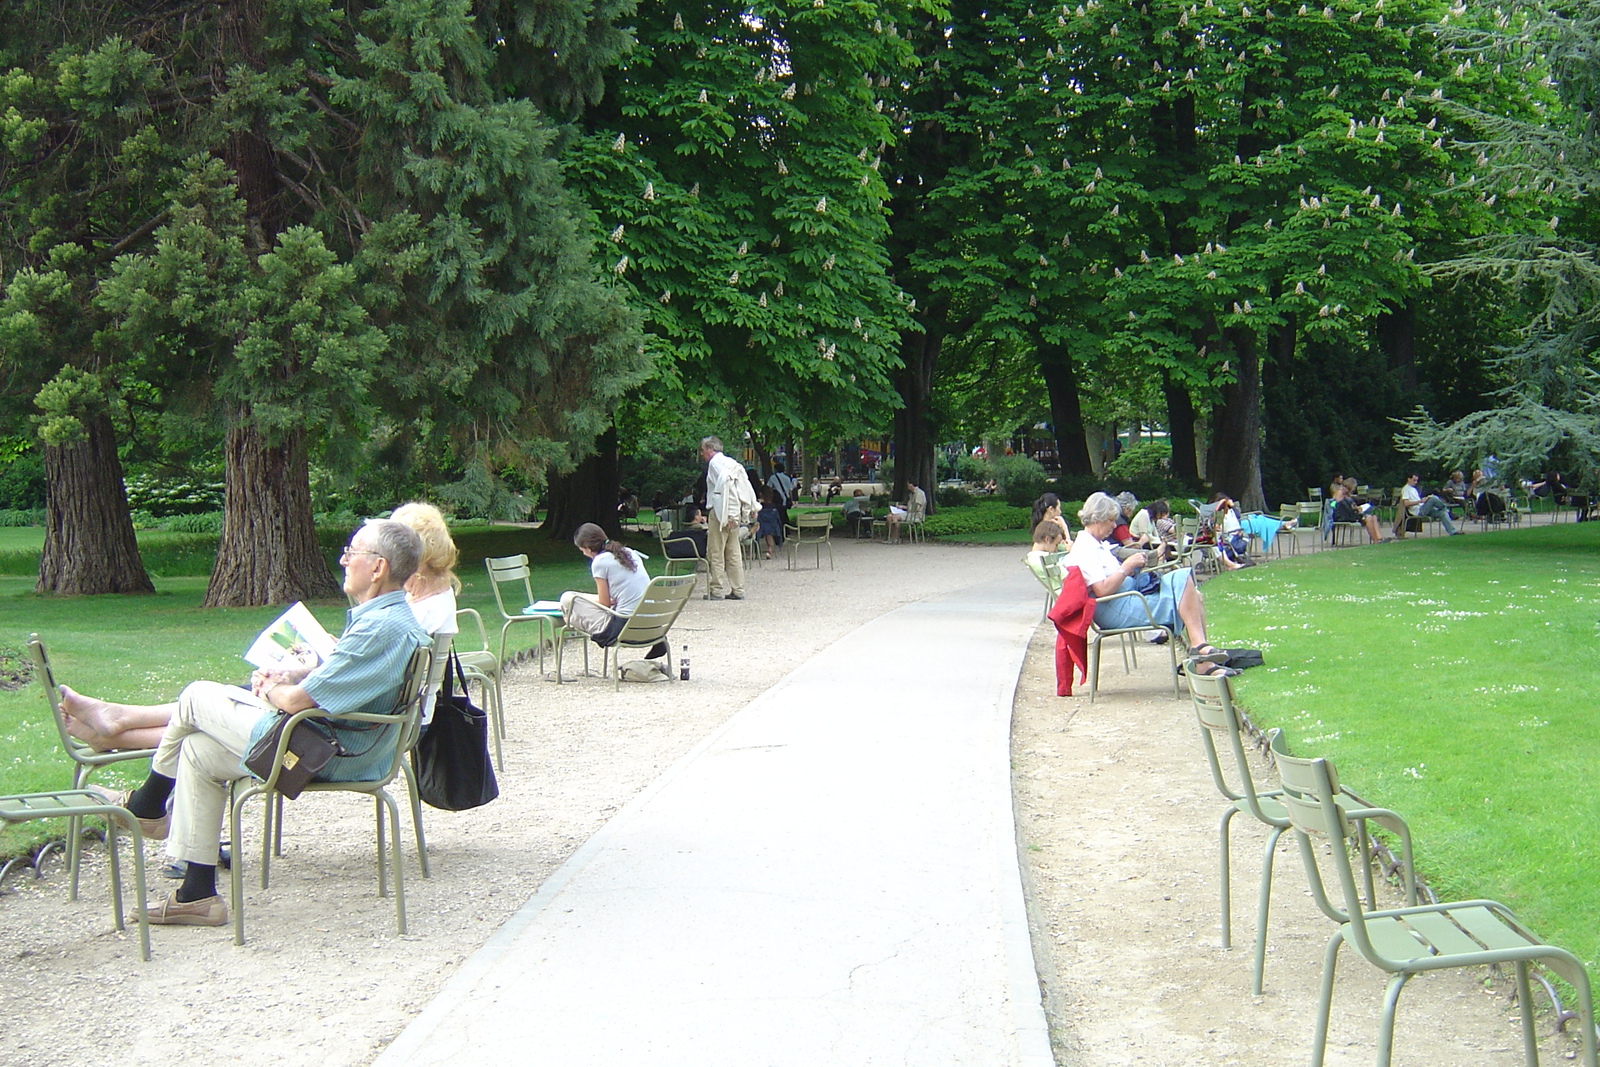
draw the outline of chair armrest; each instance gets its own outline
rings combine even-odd
[[[465,615],[470,615],[475,623],[482,645],[481,651],[488,652],[490,649],[485,625],[482,616],[475,608],[459,608],[455,614],[458,620]]]

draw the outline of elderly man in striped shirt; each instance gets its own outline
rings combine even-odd
[[[407,602],[403,585],[416,569],[423,548],[419,536],[403,523],[369,519],[342,553],[345,592],[353,604],[333,654],[314,669],[275,669],[253,672],[251,690],[203,681],[185,687],[152,761],[151,773],[143,785],[117,801],[139,819],[146,837],[168,840],[167,855],[187,863],[183,884],[165,900],[150,903],[149,922],[161,924],[223,926],[228,913],[214,883],[228,782],[248,775],[240,760],[271,727],[279,712],[294,713],[317,705],[334,717],[326,721],[346,754],[335,758],[319,777],[331,781],[363,781],[381,778],[393,754],[391,726],[362,730],[366,723],[339,723],[341,713],[392,713],[411,653],[428,642]]]

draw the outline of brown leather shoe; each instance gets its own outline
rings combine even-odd
[[[145,840],[165,840],[169,835],[171,816],[170,808],[158,819],[146,819],[135,816]],[[105,803],[126,809],[131,795],[131,790],[115,792],[90,783],[84,789],[99,796]]]
[[[150,924],[169,925],[223,926],[228,922],[227,910],[220,895],[214,895],[191,902],[178,902],[176,889],[163,900],[147,902],[147,917]]]

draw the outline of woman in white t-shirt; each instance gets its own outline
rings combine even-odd
[[[1165,571],[1150,584],[1149,591],[1142,594],[1143,606],[1131,596],[1102,601],[1096,604],[1094,622],[1107,629],[1136,627],[1153,621],[1187,635],[1189,656],[1197,662],[1193,670],[1200,674],[1234,674],[1238,672],[1224,666],[1228,655],[1207,643],[1203,602],[1190,568]],[[1145,566],[1146,556],[1142,552],[1120,560],[1105,541],[1122,516],[1117,501],[1098,491],[1089,497],[1078,514],[1083,528],[1061,563],[1062,569],[1077,567],[1091,597],[1104,598],[1120,592],[1137,591],[1135,577]]]
[[[431,635],[454,635],[458,632],[456,595],[461,584],[454,571],[459,555],[441,511],[432,505],[420,502],[409,502],[392,511],[391,518],[408,526],[421,537],[423,549],[417,570],[405,584],[407,601],[421,628]],[[431,722],[436,693],[431,691],[424,698],[421,719],[424,726]]]
[[[562,612],[567,625],[589,634],[596,644],[606,647],[612,645],[641,600],[651,580],[643,564],[643,556],[618,541],[611,540],[602,527],[592,523],[584,523],[574,535],[574,544],[591,562],[590,567],[597,591],[593,594],[570,590],[561,595]],[[657,646],[664,655],[665,646]],[[658,654],[654,647],[650,654]]]

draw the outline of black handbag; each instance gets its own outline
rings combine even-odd
[[[339,743],[309,721],[303,719],[296,726],[290,737],[275,785],[276,791],[289,800],[296,799],[308,783],[329,764],[334,757],[344,753]],[[253,746],[244,760],[245,767],[264,781],[271,775],[279,741],[285,726],[292,716],[281,711],[274,724]]]
[[[436,698],[432,720],[413,750],[412,757],[420,799],[431,806],[443,810],[460,811],[487,804],[499,795],[488,746],[488,716],[470,701],[464,675],[458,658],[452,651],[442,686]],[[454,681],[459,681],[461,693],[454,692]]]

